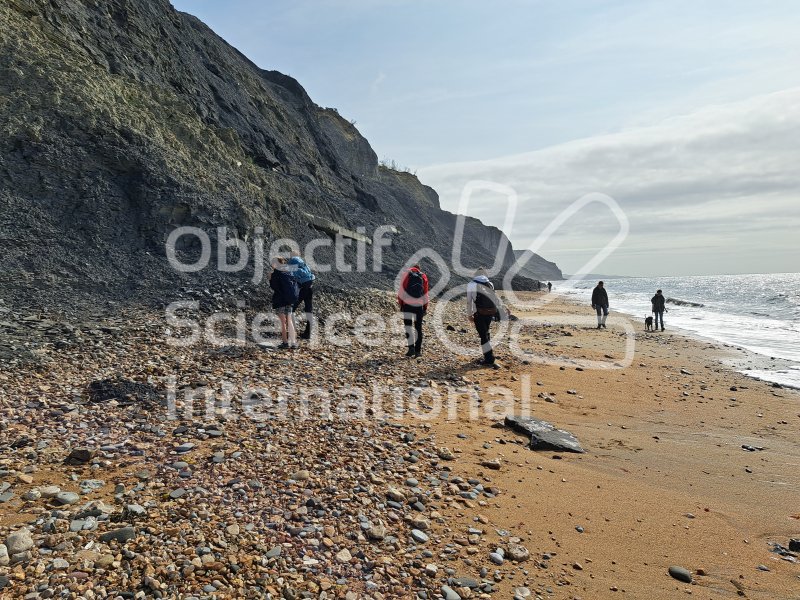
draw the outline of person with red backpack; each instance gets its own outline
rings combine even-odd
[[[408,349],[406,355],[408,357],[420,358],[423,336],[422,327],[424,315],[426,314],[429,302],[429,284],[427,275],[421,272],[419,265],[414,265],[405,273],[398,292],[398,303],[403,316],[403,321]]]

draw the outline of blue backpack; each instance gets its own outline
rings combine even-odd
[[[292,276],[298,284],[303,284],[313,280],[316,278],[306,263],[298,257],[294,257],[289,260],[289,264]]]

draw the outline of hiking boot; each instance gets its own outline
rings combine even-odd
[[[281,342],[277,347],[277,349],[287,349],[290,347],[288,343],[286,342]]]
[[[310,329],[308,327],[299,337],[304,340],[309,340],[311,337]]]
[[[420,351],[416,351],[414,354],[414,358],[421,358],[422,354],[422,352]]]
[[[607,328],[605,324],[602,324],[602,328],[605,328],[603,329]]]
[[[405,355],[407,357],[413,357],[415,356],[415,352],[413,347],[409,347]]]

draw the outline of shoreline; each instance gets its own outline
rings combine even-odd
[[[784,358],[766,353],[761,353],[742,345],[733,344],[696,331],[677,326],[671,326],[667,329],[701,342],[706,342],[719,345],[726,350],[730,350],[732,354],[740,353],[745,355],[737,357],[731,356],[729,365],[742,374],[756,380],[771,383],[776,383],[782,387],[795,390],[800,390],[800,383],[793,380],[787,382],[779,370],[795,370],[800,367],[800,363]],[[641,315],[614,309],[610,311],[630,318],[637,326],[641,326],[642,319]],[[556,293],[566,302],[573,303],[578,307],[582,307],[575,294],[564,293],[557,289]],[[758,376],[748,371],[756,371],[765,375]],[[588,298],[592,290],[585,290]],[[656,334],[661,332],[652,332]]]

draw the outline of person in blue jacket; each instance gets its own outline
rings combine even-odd
[[[272,306],[280,319],[282,342],[277,348],[297,348],[297,341],[293,318],[293,307],[298,300],[299,292],[299,286],[290,272],[285,258],[277,257],[271,261],[273,269],[270,278],[270,287],[273,291]]]
[[[288,260],[289,269],[299,286],[299,295],[298,300],[293,307],[294,313],[302,302],[304,306],[304,312],[306,320],[306,324],[305,329],[299,338],[308,340],[311,336],[313,317],[313,284],[316,278],[304,260],[299,255],[295,254]]]

